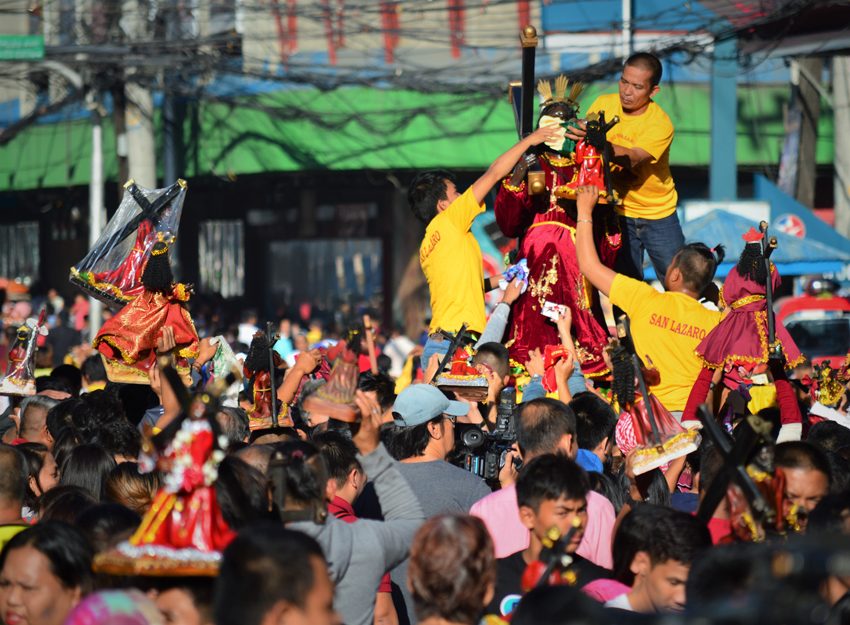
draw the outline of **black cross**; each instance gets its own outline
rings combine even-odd
[[[703,432],[715,445],[723,458],[723,467],[709,487],[699,507],[697,516],[706,523],[711,519],[716,509],[727,492],[730,482],[736,482],[746,498],[756,519],[765,519],[772,511],[746,469],[747,460],[759,442],[771,429],[770,424],[757,416],[751,414],[738,426],[734,443],[721,428],[705,403],[699,409],[697,414],[703,426]]]
[[[145,220],[151,221],[155,226],[160,223],[161,215],[165,208],[180,192],[183,188],[179,182],[172,185],[165,190],[162,195],[152,202],[147,199],[137,185],[131,181],[126,188],[142,211],[126,224],[114,235],[107,240],[103,245],[92,249],[80,263],[80,269],[92,269],[98,261],[116,245],[132,234],[136,232],[141,223]]]

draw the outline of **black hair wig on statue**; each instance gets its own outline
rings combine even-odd
[[[268,371],[270,366],[269,359],[269,341],[264,333],[259,332],[254,335],[244,363],[245,368],[253,372]]]
[[[143,286],[149,291],[166,293],[172,289],[174,279],[170,264],[168,253],[168,247],[164,242],[160,241],[154,245],[141,278]]]
[[[747,243],[744,248],[739,258],[736,268],[739,274],[744,278],[750,279],[760,285],[765,286],[767,279],[767,270],[759,243]]]

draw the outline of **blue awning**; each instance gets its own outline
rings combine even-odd
[[[842,250],[815,239],[812,232],[804,239],[771,229],[768,234],[777,238],[778,245],[771,258],[782,276],[789,276],[838,272],[850,263],[850,241]],[[757,223],[746,218],[727,211],[718,209],[683,225],[686,242],[700,241],[711,247],[722,243],[726,249],[727,261],[719,266],[716,277],[725,277],[731,268],[735,265],[744,245],[742,235],[753,226],[758,227]],[[650,264],[644,270],[646,279],[654,279],[656,274]],[[847,240],[832,231],[839,240]]]

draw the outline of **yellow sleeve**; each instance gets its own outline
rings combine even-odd
[[[604,96],[598,96],[587,110],[585,116],[592,114],[590,113],[599,112],[600,110],[604,110],[604,104],[601,102]]]
[[[651,301],[658,295],[658,291],[651,286],[644,282],[636,280],[622,274],[616,274],[610,290],[609,298],[613,305],[617,306],[622,309],[625,313],[631,317],[635,315],[642,307]]]
[[[484,212],[485,208],[484,204],[479,205],[476,201],[471,187],[447,207],[444,213],[446,219],[447,219],[461,231],[465,232],[469,230],[476,216]]]
[[[635,147],[639,147],[649,153],[655,161],[658,161],[671,144],[674,134],[674,128],[668,117],[662,112],[657,118],[650,123],[642,125],[640,134],[635,140]]]

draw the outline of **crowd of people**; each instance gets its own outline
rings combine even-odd
[[[755,230],[744,237],[740,256],[718,294],[716,273],[726,254],[720,246],[684,241],[675,211],[676,195],[667,160],[674,127],[655,101],[662,65],[645,52],[626,61],[618,93],[597,99],[582,122],[561,81],[542,103],[540,127],[508,150],[467,190],[459,192],[449,171],[423,172],[409,186],[410,209],[426,225],[419,258],[431,292],[431,324],[421,337],[406,337],[357,318],[338,328],[280,320],[274,337],[265,336],[252,312],[231,328],[206,319],[199,338],[188,315],[193,303],[167,270],[167,243],[155,243],[137,295],[93,337],[85,336],[88,309],[82,296],[70,307],[54,290],[48,294],[49,332],[17,330],[38,306],[24,301],[5,306],[7,375],[24,375],[32,340],[34,392],[4,395],[0,407],[0,621],[6,625],[172,624],[177,625],[398,625],[624,623],[632,621],[850,623],[850,441],[847,368],[812,367],[771,315],[766,286],[780,280]],[[519,238],[520,257],[503,276],[486,277],[471,225],[496,187],[496,216],[507,235]],[[570,150],[592,163],[596,111],[619,119],[602,150],[612,178],[575,186],[562,202]],[[601,293],[625,316],[611,337],[599,305]],[[641,281],[644,250],[662,279],[661,291]],[[547,188],[535,194],[525,177],[533,167],[536,154]],[[483,294],[501,287],[502,300],[487,316]],[[118,374],[146,378],[142,384],[115,381]]]

